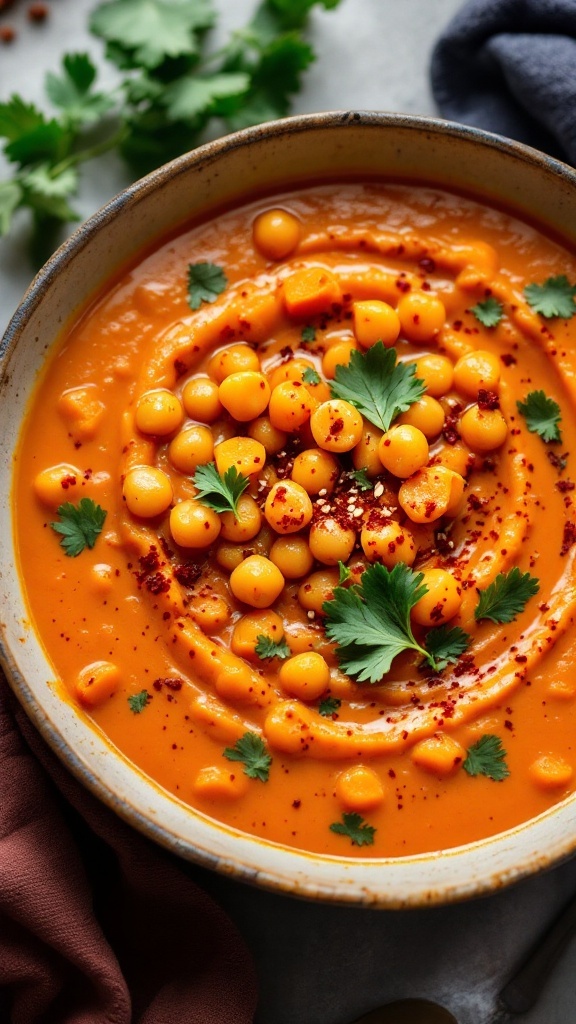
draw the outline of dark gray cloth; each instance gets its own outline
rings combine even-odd
[[[506,136],[536,147],[576,165],[576,0],[469,0],[449,24],[433,50],[430,81],[441,116]]]

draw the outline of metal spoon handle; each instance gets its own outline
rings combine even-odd
[[[515,1014],[525,1013],[534,1006],[546,982],[550,972],[562,953],[576,926],[576,899],[573,899],[562,912],[542,939],[538,940],[522,966],[500,992],[499,1001],[508,1012]]]

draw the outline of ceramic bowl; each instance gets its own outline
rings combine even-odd
[[[576,172],[533,150],[478,131],[437,120],[366,112],[340,112],[292,118],[235,134],[209,144],[177,160],[127,189],[78,229],[38,274],[7,330],[1,347],[0,434],[3,440],[0,473],[1,660],[16,695],[45,740],[82,783],[134,827],[180,856],[258,885],[310,898],[392,908],[447,902],[496,890],[515,880],[555,864],[572,853],[576,846],[576,794],[529,822],[491,838],[444,852],[394,859],[357,859],[311,855],[242,834],[189,809],[139,772],[45,683],[52,673],[28,619],[27,608],[15,565],[10,504],[12,454],[35,380],[50,343],[115,270],[180,224],[260,193],[323,178],[379,176],[453,187],[538,222],[572,246],[576,241]]]

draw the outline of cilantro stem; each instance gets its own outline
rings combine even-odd
[[[52,168],[53,177],[57,177],[70,168],[103,155],[121,146],[129,134],[129,129],[127,125],[122,125],[116,132],[107,138],[91,146],[80,149],[64,158]]]

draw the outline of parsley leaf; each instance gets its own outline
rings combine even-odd
[[[301,334],[301,338],[304,343],[313,343],[316,339],[316,330],[312,325],[307,325],[302,328]]]
[[[205,116],[216,116],[226,113],[226,106],[221,102],[233,99],[239,101],[246,95],[250,84],[249,74],[228,72],[204,76],[182,76],[167,86],[163,93],[162,101],[166,106],[169,117],[173,120],[192,120],[200,115]]]
[[[496,623],[510,623],[522,612],[529,599],[537,594],[539,590],[539,580],[527,573],[521,574],[519,567],[515,567],[506,574],[499,573],[491,584],[483,591],[479,591],[479,601],[475,611],[475,619],[479,621],[485,619],[489,619]]]
[[[102,529],[107,515],[106,511],[89,498],[82,498],[77,506],[69,502],[60,505],[56,511],[62,521],[50,523],[52,530],[61,535],[61,545],[68,557],[77,557],[86,547],[93,548]]]
[[[576,305],[574,299],[576,291],[576,286],[571,285],[565,275],[551,276],[542,284],[528,284],[524,290],[524,295],[531,308],[537,313],[546,318],[560,317],[564,319],[570,319],[576,312]]]
[[[338,698],[328,696],[321,701],[318,708],[319,714],[325,717],[331,717],[336,714],[341,706],[342,701]]]
[[[561,433],[558,425],[561,419],[561,411],[559,405],[541,390],[529,392],[524,402],[517,401],[517,407],[520,413],[525,417],[527,426],[530,431],[536,433],[546,442],[561,442]]]
[[[303,373],[302,378],[304,384],[315,385],[320,383],[321,379],[318,373],[314,368],[310,367],[306,367]]]
[[[410,620],[410,610],[428,591],[422,583],[423,574],[414,572],[403,563],[399,563],[391,570],[377,563],[365,569],[359,584],[348,590],[338,585],[333,592],[333,598],[322,604],[326,619],[325,631],[328,638],[336,642],[338,660],[344,672],[361,682],[378,683],[389,670],[393,659],[405,650],[413,649],[423,655],[435,670],[436,666],[433,656],[418,644],[413,635]]]
[[[45,91],[52,104],[64,111],[70,124],[75,125],[88,125],[97,121],[106,113],[114,108],[115,102],[113,95],[102,92],[94,92],[92,88],[97,75],[96,68],[86,53],[73,53],[63,55],[61,76],[49,71],[46,77]]]
[[[222,752],[228,760],[242,762],[244,766],[244,773],[250,778],[257,779],[263,782],[268,781],[270,767],[272,762],[272,758],[267,751],[264,743],[260,736],[251,732],[246,732],[236,743],[232,748],[228,747]]]
[[[284,659],[291,656],[291,651],[284,637],[277,641],[264,634],[259,634],[256,639],[255,654],[262,660],[276,657],[280,659]]]
[[[236,517],[238,512],[237,504],[239,499],[249,484],[249,478],[238,472],[235,466],[230,467],[221,477],[214,462],[198,467],[193,478],[193,482],[198,491],[197,499],[208,507],[219,513],[232,512]]]
[[[352,350],[349,365],[337,365],[331,385],[332,396],[348,401],[360,411],[362,415],[381,430],[387,431],[391,423],[400,413],[405,411],[425,393],[424,383],[415,376],[415,364],[397,363],[397,354],[394,348],[385,348],[382,342],[378,342],[363,353]]]
[[[469,310],[481,324],[488,328],[493,328],[499,324],[503,316],[503,306],[497,299],[491,297],[480,302]]]
[[[501,781],[511,775],[505,760],[506,752],[502,746],[500,738],[490,734],[484,734],[479,740],[468,749],[466,758],[463,763],[464,770],[471,776],[484,775],[495,781]]]
[[[200,262],[188,266],[188,293],[190,307],[194,310],[198,310],[203,302],[213,303],[225,289],[228,283],[225,273],[219,266],[208,262]]]
[[[91,16],[90,25],[91,31],[109,44],[114,44],[137,66],[156,68],[167,59],[198,54],[197,31],[207,29],[213,25],[215,18],[210,0],[195,0],[189,3],[178,0],[110,0],[99,5]]]
[[[23,192],[22,187],[16,182],[10,181],[0,182],[0,236],[7,234],[10,228],[12,217],[17,208],[21,205],[23,198]]]
[[[344,812],[342,815],[342,822],[338,822],[332,823],[329,827],[331,832],[351,838],[352,845],[362,846],[373,844],[376,829],[365,822],[361,815],[357,813],[348,813]]]
[[[151,696],[146,689],[144,689],[136,694],[131,695],[127,698],[130,709],[135,714],[140,714],[151,700]]]
[[[358,488],[362,491],[372,490],[373,484],[367,475],[366,469],[362,468],[360,469],[351,471],[350,475]]]
[[[339,579],[337,584],[341,585],[346,582],[350,579],[352,575],[351,571],[342,561],[338,561]]]
[[[435,665],[435,671],[441,672],[450,664],[456,663],[461,655],[467,650],[471,641],[469,634],[459,627],[448,628],[444,625],[429,630],[426,635],[425,644],[428,655],[432,657]]]

